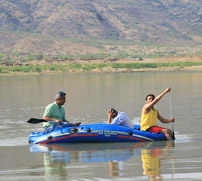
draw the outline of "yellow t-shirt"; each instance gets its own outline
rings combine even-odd
[[[145,114],[142,113],[141,118],[141,130],[144,130],[145,131],[152,126],[156,126],[157,120],[157,111],[158,113],[157,109],[153,108],[155,109],[150,109],[149,113]]]

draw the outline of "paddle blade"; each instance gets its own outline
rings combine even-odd
[[[38,123],[47,122],[47,121],[43,119],[32,118],[28,120],[27,123],[37,124]]]
[[[174,141],[175,139],[175,132],[173,130],[173,134],[172,137]]]

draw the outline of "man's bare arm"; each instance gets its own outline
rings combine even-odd
[[[143,106],[143,108],[142,112],[146,114],[147,112],[148,114],[149,109],[153,107],[156,103],[158,103],[163,96],[171,90],[171,88],[169,87],[165,89],[162,93],[157,96],[156,97],[151,103],[148,103]]]
[[[163,123],[167,123],[174,122],[174,118],[166,119],[161,116],[159,112],[157,114],[158,119]]]
[[[61,121],[57,119],[48,117],[46,116],[44,116],[43,119],[49,121],[54,121],[58,123],[59,124],[61,124]]]

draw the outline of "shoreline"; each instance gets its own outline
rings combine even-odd
[[[28,75],[56,74],[73,73],[113,73],[136,72],[156,72],[189,71],[202,71],[202,56],[194,56],[196,57],[190,56],[192,57],[175,57],[163,58],[147,59],[141,61],[124,59],[116,61],[102,60],[93,60],[85,61],[81,60],[61,62],[54,62],[48,63],[44,61],[42,62],[35,61],[31,62],[28,66],[0,66],[0,76],[5,76]]]
[[[0,73],[0,77],[7,76],[20,76],[37,75],[46,75],[63,74],[79,73],[90,74],[97,73],[101,74],[106,73],[131,73],[148,72],[186,72],[202,72],[202,66],[190,66],[188,67],[180,67],[182,68],[177,67],[173,67],[155,68],[151,68],[133,69],[129,69],[131,70],[125,69],[106,69],[104,70],[94,69],[90,71],[77,70],[61,71],[51,71],[33,72],[16,72]]]

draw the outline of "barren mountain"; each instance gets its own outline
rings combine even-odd
[[[110,54],[116,45],[122,47],[130,45],[134,52],[138,51],[137,46],[143,45],[144,46],[153,46],[157,47],[162,46],[184,46],[197,47],[197,52],[200,51],[202,39],[202,0],[137,0],[95,0],[59,0],[0,0],[0,52],[5,53],[36,54],[40,53],[44,55],[75,54],[97,53],[101,51],[106,51]]]

